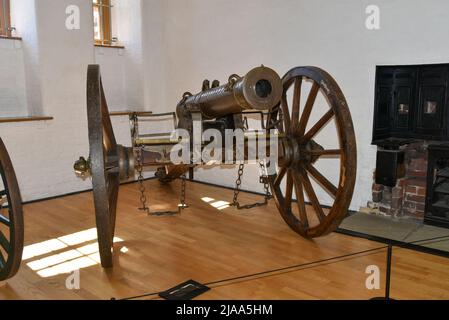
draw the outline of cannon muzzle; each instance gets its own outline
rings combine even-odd
[[[206,90],[198,94],[186,98],[183,104],[188,111],[193,112],[201,112],[202,116],[207,119],[211,119],[241,112],[245,110],[268,110],[274,107],[280,102],[283,90],[282,82],[280,76],[273,70],[264,66],[252,69],[243,78],[233,74],[229,79],[229,82],[225,85]]]

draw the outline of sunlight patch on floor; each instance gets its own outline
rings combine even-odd
[[[100,264],[100,259],[96,228],[93,228],[57,238],[26,246],[23,253],[23,261],[32,260],[25,264],[40,276],[46,278],[62,274],[67,274],[74,271]],[[122,238],[114,237],[114,243],[124,242]],[[130,250],[123,246],[120,251],[124,254]],[[42,256],[49,255],[45,257]]]
[[[230,207],[231,204],[229,202],[221,200],[216,200],[212,198],[208,197],[203,197],[202,200],[203,202],[207,203],[213,207],[219,210],[223,210]]]

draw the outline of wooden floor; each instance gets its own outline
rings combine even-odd
[[[336,233],[313,241],[303,239],[289,229],[281,218],[272,202],[268,207],[239,212],[222,202],[232,198],[232,191],[188,182],[187,202],[191,206],[178,217],[149,217],[138,211],[138,192],[135,183],[121,187],[119,199],[115,251],[115,268],[103,270],[98,263],[92,194],[86,193],[33,204],[25,206],[25,235],[26,245],[23,264],[17,276],[7,282],[6,286],[0,289],[0,299],[96,299],[125,298],[163,291],[189,279],[211,284],[212,290],[199,298],[204,299],[368,299],[383,294],[386,249],[383,244]],[[449,299],[449,260],[443,258],[402,249],[395,249],[394,254],[392,282],[392,296],[397,299]],[[152,209],[172,209],[178,204],[179,183],[161,187],[157,181],[148,181]],[[381,290],[367,290],[365,284],[367,276],[365,269],[371,265],[377,265],[382,273]],[[74,269],[80,269],[80,290],[66,289],[66,280]],[[242,202],[253,201],[259,197],[243,193]],[[339,259],[334,258],[377,248],[381,249]],[[143,299],[157,299],[156,294]]]

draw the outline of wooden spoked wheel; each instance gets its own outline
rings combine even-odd
[[[17,272],[20,266],[22,257],[24,237],[24,227],[22,205],[21,197],[15,173],[10,158],[4,145],[0,138],[0,173],[1,177],[0,188],[0,281],[6,280],[14,276]]]
[[[280,106],[274,109],[268,119],[268,129],[277,129],[282,137],[280,141],[280,154],[277,173],[271,177],[270,181],[272,192],[278,208],[283,218],[292,229],[303,237],[312,238],[325,235],[335,230],[346,215],[352,198],[356,176],[356,141],[350,112],[344,96],[336,82],[327,72],[315,67],[298,67],[289,71],[283,78],[284,92]],[[331,125],[332,121],[336,127],[335,136],[335,143],[339,145],[325,148],[315,141],[319,132]],[[314,166],[322,158],[329,158],[334,164],[328,167],[334,174],[338,181],[332,182]],[[325,205],[321,204],[317,191],[318,187],[329,199]],[[321,114],[312,121],[312,112],[316,108]],[[289,100],[289,94],[292,90],[292,96]],[[317,96],[321,96],[318,103]],[[315,105],[319,103],[320,109]],[[328,169],[325,174],[330,174]],[[322,104],[328,104],[323,108]]]
[[[113,266],[112,256],[114,232],[115,228],[116,212],[118,193],[120,180],[119,171],[119,166],[118,147],[115,138],[110,118],[106,100],[101,80],[100,69],[98,65],[91,65],[88,67],[87,86],[87,98],[88,120],[90,151],[90,166],[92,177],[98,239],[101,263],[104,268],[108,268]]]

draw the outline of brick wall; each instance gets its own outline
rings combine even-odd
[[[372,186],[372,200],[368,205],[371,213],[398,218],[410,218],[422,221],[424,217],[426,190],[427,162],[427,142],[417,142],[407,146],[405,150],[405,167],[406,171],[404,177],[398,180],[395,187],[390,187],[374,183]]]

